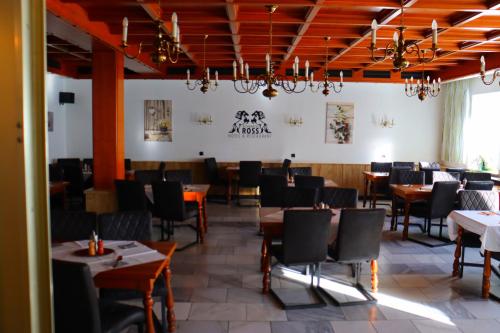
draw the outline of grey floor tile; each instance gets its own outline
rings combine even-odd
[[[226,303],[227,289],[225,288],[197,288],[196,290],[195,288],[191,297],[191,302],[196,303]]]
[[[417,327],[417,330],[421,333],[460,333],[461,331],[452,322],[446,323],[430,320],[412,320],[413,324]]]
[[[247,321],[233,321],[229,323],[229,333],[271,333],[271,327],[269,322]]]
[[[208,284],[209,287],[218,288],[241,288],[243,284],[242,281],[242,277],[238,274],[236,275],[211,275]]]
[[[287,319],[286,312],[279,307],[278,305],[270,303],[264,304],[247,304],[246,306],[247,312],[247,316],[246,321],[286,321]]]
[[[332,321],[331,324],[335,333],[376,333],[375,329],[370,321]]]
[[[228,333],[228,322],[210,321],[177,321],[177,328],[176,333],[201,333],[199,332],[208,333]]]
[[[227,321],[232,320],[241,321],[246,320],[246,309],[245,304],[225,303],[195,303],[191,305],[191,310],[189,316],[189,320],[212,320]]]
[[[467,301],[459,302],[473,315],[479,319],[500,319],[500,303],[494,301],[486,300],[482,300],[480,301]]]
[[[500,322],[492,319],[488,320],[475,320],[455,319],[453,321],[460,330],[465,333],[496,333],[500,332]]]
[[[419,333],[416,327],[410,320],[388,320],[386,321],[376,321],[372,323],[378,333]]]
[[[227,303],[243,303],[254,304],[271,303],[272,301],[270,295],[264,295],[260,289],[254,288],[227,288]]]
[[[361,305],[347,306],[341,307],[347,321],[368,321],[385,320],[385,317],[378,307],[374,304],[367,305]]]
[[[333,329],[331,325],[328,321],[290,321],[288,322],[272,322],[271,325],[272,333],[326,333],[334,333]]]
[[[319,321],[323,320],[327,321],[338,320],[344,320],[345,318],[344,314],[341,308],[329,305],[321,308],[316,308],[293,310],[286,310],[288,321]]]

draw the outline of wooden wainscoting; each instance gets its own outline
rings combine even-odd
[[[334,181],[341,187],[357,188],[361,195],[364,189],[364,180],[363,171],[370,171],[370,164],[347,164],[325,163],[292,163],[292,167],[312,167],[313,175],[318,175]],[[167,166],[167,170],[190,169],[193,171],[193,183],[207,183],[208,181],[205,173],[203,161],[187,162],[166,161]],[[158,169],[160,161],[132,161],[132,167],[134,170],[149,169]],[[218,162],[221,174],[224,173],[225,167],[230,166],[237,166],[239,162]],[[270,163],[264,162],[263,167],[281,167],[281,163]]]

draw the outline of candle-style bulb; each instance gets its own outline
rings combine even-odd
[[[437,43],[437,30],[438,26],[436,20],[433,20],[432,23],[432,41],[433,45],[436,45]]]
[[[340,71],[340,82],[343,83],[343,71]]]
[[[485,71],[485,69],[486,65],[484,56],[481,56],[480,60],[481,68],[481,72],[484,73]]]
[[[123,44],[125,44],[127,43],[128,27],[128,18],[126,17],[124,17],[122,21],[122,29],[123,27],[122,34],[122,38]]]
[[[186,72],[187,78],[187,79],[188,84],[190,80],[190,71],[188,68]]]
[[[374,19],[372,22],[371,26],[372,30],[372,38],[371,42],[374,46],[376,43],[376,37],[378,26],[377,21]]]
[[[236,80],[237,78],[237,64],[235,60],[233,60],[233,80]]]
[[[398,32],[394,32],[393,36],[393,40],[396,47],[398,44],[399,36]]]

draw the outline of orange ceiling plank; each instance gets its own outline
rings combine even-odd
[[[479,59],[475,61],[466,61],[462,62],[460,66],[456,66],[452,68],[440,71],[439,75],[443,81],[452,80],[458,78],[473,76],[477,76],[480,71],[480,66]],[[500,67],[500,54],[489,54],[485,55],[487,71],[495,69]]]
[[[227,16],[229,20],[229,27],[231,32],[231,36],[234,50],[234,54],[236,59],[241,59],[241,38],[239,34],[240,23],[237,22],[239,7],[235,5],[233,0],[226,0],[226,5],[225,7]]]
[[[121,43],[121,35],[111,34],[105,22],[94,22],[89,19],[87,11],[80,4],[69,3],[59,0],[46,0],[46,6],[47,10],[75,26],[97,39],[105,43],[114,49],[121,51],[120,45]],[[141,54],[137,60],[141,62],[146,66],[156,71],[160,71],[152,61],[147,54]],[[137,53],[138,49],[134,46],[129,46],[129,52],[133,54]]]

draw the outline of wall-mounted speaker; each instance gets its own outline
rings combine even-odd
[[[75,94],[71,92],[59,92],[59,103],[60,105],[67,104],[74,104]]]

